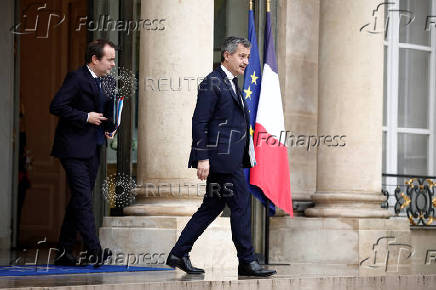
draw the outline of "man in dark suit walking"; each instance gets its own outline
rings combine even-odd
[[[230,217],[233,241],[237,250],[239,263],[238,270],[238,275],[259,276],[269,276],[275,274],[275,270],[268,270],[259,265],[255,257],[251,241],[250,216],[250,193],[244,177],[243,168],[251,167],[249,151],[250,140],[249,129],[249,113],[247,107],[237,83],[237,76],[243,74],[249,58],[251,45],[249,41],[243,38],[229,37],[224,40],[221,50],[221,65],[207,76],[199,86],[197,102],[192,121],[192,148],[188,166],[197,168],[197,175],[200,180],[207,179],[206,190],[202,205],[187,224],[169,255],[167,261],[167,265],[178,268],[190,274],[204,273],[203,269],[193,267],[188,256],[195,242],[208,226],[222,211],[227,203],[231,211]]]
[[[88,262],[97,266],[101,266],[111,253],[109,249],[102,250],[96,231],[95,220],[92,205],[92,194],[99,165],[100,148],[106,144],[106,138],[112,138],[115,128],[112,120],[113,108],[113,100],[102,91],[101,78],[109,73],[115,64],[115,46],[112,42],[100,39],[89,43],[87,47],[85,58],[85,65],[77,70],[68,73],[61,87],[50,104],[50,112],[59,117],[54,139],[54,144],[51,154],[59,159],[66,173],[67,180],[71,190],[71,197],[65,213],[58,244],[58,250],[55,260],[55,265],[78,265],[77,259],[71,254],[75,240],[78,231],[83,240],[87,253]]]

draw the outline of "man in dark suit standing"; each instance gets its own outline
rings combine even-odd
[[[87,252],[88,262],[97,266],[101,266],[111,253],[109,249],[102,250],[96,231],[95,221],[92,204],[92,194],[99,165],[100,148],[106,144],[106,138],[112,138],[115,128],[112,120],[113,110],[113,100],[102,91],[101,77],[106,76],[115,65],[115,46],[112,42],[100,39],[89,43],[87,47],[85,58],[85,65],[77,70],[68,73],[61,87],[50,104],[50,113],[59,117],[54,139],[54,143],[51,155],[59,158],[66,173],[67,180],[71,190],[71,197],[65,213],[58,244],[58,250],[55,260],[55,265],[78,265],[77,259],[72,255],[72,249],[78,231],[81,235]]]
[[[207,179],[206,190],[202,205],[187,224],[169,255],[167,261],[167,265],[178,268],[190,274],[204,273],[203,269],[193,267],[188,254],[191,250],[194,243],[207,227],[222,211],[227,203],[231,211],[230,217],[233,241],[237,250],[239,263],[238,270],[238,275],[257,276],[269,276],[275,274],[275,270],[268,270],[259,265],[254,255],[254,250],[251,243],[250,196],[249,189],[244,177],[243,168],[251,167],[249,151],[250,140],[249,129],[249,111],[237,83],[237,76],[243,74],[248,62],[251,44],[247,39],[235,37],[229,37],[224,40],[221,50],[221,65],[207,76],[199,86],[197,102],[192,121],[192,148],[188,166],[197,168],[197,175],[200,180]]]

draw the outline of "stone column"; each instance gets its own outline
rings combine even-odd
[[[319,11],[320,7],[319,0],[278,0],[277,39],[278,65],[286,129],[292,136],[317,136],[318,120],[318,66],[319,32]],[[306,145],[297,146],[295,139],[287,139],[291,180],[291,186],[293,205],[297,207],[293,215],[302,215],[305,207],[311,205],[311,197],[316,190],[316,184],[317,146],[310,147]]]
[[[383,80],[383,33],[377,34],[368,33],[367,29],[359,31],[362,26],[375,20],[372,13],[380,1],[356,0],[350,1],[330,0],[320,2],[319,79],[318,136],[333,136],[322,139],[317,154],[317,189],[312,198],[316,206],[305,210],[306,216],[321,217],[340,217],[385,218],[391,216],[388,211],[379,207],[385,199],[381,194]],[[331,140],[335,135],[344,137],[337,142]],[[326,146],[326,144],[333,145],[339,143],[337,147]],[[383,9],[378,14],[381,20]]]
[[[135,205],[124,209],[124,213],[129,215],[168,216],[190,216],[198,207],[204,188],[197,179],[195,170],[187,168],[191,143],[191,120],[196,101],[198,83],[212,70],[213,58],[213,0],[201,1],[148,0],[141,3],[141,17],[148,26],[141,27],[140,53],[138,117],[138,128],[137,197]]]
[[[298,174],[291,172],[291,188],[303,189],[301,176],[312,170],[316,171],[316,191],[312,197],[316,207],[305,209],[305,215],[311,217],[271,217],[270,236],[275,238],[270,241],[270,263],[288,263],[305,273],[320,275],[331,274],[353,276],[404,274],[410,273],[411,259],[392,248],[392,244],[411,245],[411,239],[409,221],[403,218],[387,219],[390,215],[389,211],[380,207],[385,198],[381,193],[383,70],[383,34],[372,34],[359,28],[374,21],[372,14],[380,2],[375,0],[354,0],[350,1],[332,0],[283,0],[281,14],[287,13],[282,21],[293,21],[293,25],[279,26],[279,35],[286,35],[286,42],[279,46],[283,59],[279,59],[279,73],[285,72],[283,85],[288,93],[286,103],[287,110],[301,110],[317,103],[307,97],[313,90],[309,83],[316,82],[316,61],[318,61],[318,123],[317,136],[321,143],[317,148],[316,163],[307,162],[307,166],[298,166],[301,156],[292,158],[296,151],[291,151],[290,163],[295,163],[294,169]],[[297,120],[297,124],[306,121],[307,135],[312,133],[313,116],[307,121],[308,115],[285,115]],[[316,33],[318,10],[319,14],[319,50],[315,49],[316,43],[308,36]],[[382,24],[383,7],[377,13],[379,24]],[[387,263],[382,267],[377,267],[380,259]],[[294,65],[287,68],[280,65],[288,62]],[[335,135],[344,136],[341,140],[332,140]],[[304,33],[304,38],[298,35],[308,30],[314,33]],[[325,269],[336,269],[326,273]],[[293,179],[297,184],[292,188]],[[304,100],[296,96],[306,96]],[[315,63],[310,66],[310,59]]]

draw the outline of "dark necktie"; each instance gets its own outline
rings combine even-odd
[[[95,78],[96,83],[98,91],[97,102],[97,112],[99,113],[103,113],[104,109],[104,96],[102,88],[102,82],[101,78]],[[104,131],[103,127],[101,124],[97,129],[97,145],[103,145],[105,140]]]
[[[242,95],[238,85],[238,81],[237,77],[234,77],[232,80],[233,84],[234,82],[236,94],[238,97],[238,101],[241,107],[244,107],[242,99]]]
[[[101,78],[95,78],[98,90],[97,107],[97,109],[99,113],[103,113],[104,99],[104,94],[102,88],[102,82]]]

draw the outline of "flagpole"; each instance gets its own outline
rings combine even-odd
[[[265,209],[266,209],[265,216],[265,239],[264,243],[265,249],[264,248],[265,258],[265,265],[268,265],[269,263],[269,241],[270,243],[269,234],[270,222],[269,213],[270,201],[268,197],[267,199]],[[267,13],[271,11],[271,0],[266,0],[266,11]]]
[[[269,216],[269,212],[270,202],[268,198],[267,197],[266,205],[265,210],[266,208],[265,219],[265,239],[264,243],[265,249],[264,248],[265,257],[264,262],[265,260],[265,265],[268,265],[269,263],[269,221],[270,223]]]
[[[264,248],[265,257],[264,262],[265,260],[265,265],[290,265],[286,263],[276,263],[270,264],[269,261],[269,254],[270,234],[270,214],[269,212],[271,200],[267,197],[266,205],[265,207],[266,211],[265,216],[265,238],[264,242],[265,250]],[[271,0],[266,0],[266,12],[272,13],[271,12]]]

